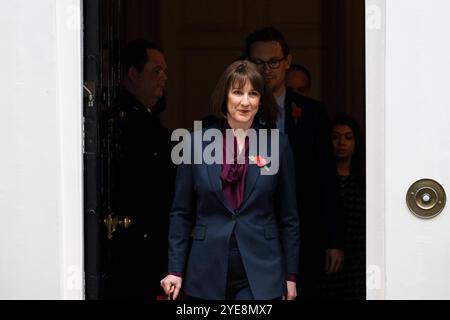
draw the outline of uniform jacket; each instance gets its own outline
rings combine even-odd
[[[129,91],[123,90],[115,106],[105,114],[103,123],[107,138],[102,145],[110,159],[103,161],[103,176],[105,180],[104,198],[110,200],[108,213],[112,212],[122,220],[125,216],[131,219],[131,226],[127,228],[119,225],[112,238],[105,240],[106,258],[105,268],[110,284],[113,298],[125,298],[148,299],[149,294],[155,295],[163,292],[158,283],[167,270],[167,242],[169,214],[173,191],[175,167],[170,158],[171,147],[170,140],[170,131],[161,125],[156,111],[149,112]]]

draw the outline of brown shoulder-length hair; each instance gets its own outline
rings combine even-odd
[[[261,95],[261,103],[255,117],[254,121],[259,121],[265,123],[265,127],[270,128],[276,128],[276,122],[278,114],[278,107],[275,99],[271,91],[266,85],[263,77],[255,64],[247,60],[238,60],[229,65],[220,77],[211,97],[211,107],[216,116],[220,118],[226,118],[227,114],[227,99],[228,93],[231,88],[243,88],[246,82],[249,81],[254,89]]]

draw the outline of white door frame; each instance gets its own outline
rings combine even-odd
[[[61,125],[61,154],[62,218],[61,222],[62,234],[61,260],[63,273],[63,280],[61,284],[61,299],[84,299],[85,295],[84,288],[84,239],[83,214],[84,210],[83,187],[83,89],[83,37],[82,22],[83,0],[57,0],[56,5],[56,17],[58,68],[58,100],[61,111],[60,115]]]
[[[366,235],[367,291],[367,299],[385,299],[385,57],[386,51],[385,47],[386,31],[386,0],[366,0],[366,146],[367,169],[366,174],[367,183],[366,196]]]

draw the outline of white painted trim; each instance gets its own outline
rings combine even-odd
[[[385,275],[385,149],[385,59],[386,51],[385,47],[386,35],[386,0],[366,0],[366,127],[367,189],[366,204],[367,208],[366,237],[367,289],[367,299],[386,299],[385,288],[386,284]]]
[[[57,35],[58,91],[58,102],[60,113],[61,178],[61,244],[60,248],[61,254],[61,299],[84,299],[84,265],[83,248],[84,244],[83,211],[83,156],[82,145],[83,141],[82,122],[83,115],[82,82],[82,45],[83,41],[82,24],[82,0],[57,0],[55,14]]]

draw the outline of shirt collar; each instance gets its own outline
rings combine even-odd
[[[276,97],[276,101],[278,105],[281,110],[284,110],[285,103],[286,97],[286,87],[285,89],[284,87],[283,92],[280,96]]]

